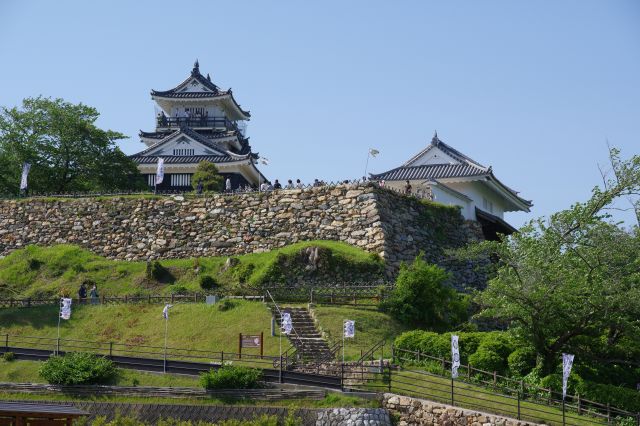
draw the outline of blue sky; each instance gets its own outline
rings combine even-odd
[[[89,104],[101,111],[100,126],[125,133],[131,138],[120,145],[127,154],[143,149],[136,133],[154,128],[154,108],[148,92],[171,88],[187,77],[195,59],[221,88],[233,87],[235,98],[253,114],[248,129],[253,149],[272,160],[264,170],[268,177],[335,180],[362,177],[368,148],[375,147],[382,153],[369,163],[369,171],[380,172],[397,166],[424,147],[436,128],[441,139],[485,165],[492,165],[497,177],[536,204],[531,214],[509,213],[506,219],[518,226],[530,218],[548,214],[588,197],[590,189],[601,181],[597,165],[607,163],[606,140],[629,156],[640,152],[640,1],[588,1],[319,1],[315,2],[217,1],[4,1],[0,1],[0,105],[13,106],[25,97],[43,95]]]

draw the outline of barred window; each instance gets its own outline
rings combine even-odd
[[[194,149],[174,149],[173,151],[173,155],[176,156],[193,156],[194,154]]]
[[[192,175],[190,174],[172,174],[171,177],[171,186],[174,187],[178,187],[191,186],[191,179]]]

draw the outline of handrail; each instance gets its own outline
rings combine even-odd
[[[470,365],[461,364],[458,371],[467,369],[467,376],[471,377],[476,372],[489,377],[489,381],[480,380],[481,383],[490,386],[494,386],[498,384],[497,379],[503,380],[515,384],[516,388],[505,387],[506,390],[516,393],[524,392],[531,397],[538,399],[544,399],[549,403],[562,404],[562,399],[560,393],[549,388],[543,388],[531,385],[520,380],[500,375],[495,372],[491,372],[475,368]],[[417,351],[393,347],[396,358],[402,361],[419,361],[422,359],[436,361],[443,364],[443,370],[446,370],[446,365],[452,362],[442,357],[437,357]],[[587,404],[578,409],[586,411],[589,406],[598,409],[615,411],[619,414],[631,416],[636,416],[636,414],[622,409],[598,402],[585,399],[577,395],[566,394],[564,405],[568,405],[567,401],[578,401],[579,404]],[[411,359],[398,356],[402,352],[417,356],[417,359]],[[459,380],[466,382],[464,375],[460,373]],[[436,375],[442,377],[446,377],[446,375]],[[425,373],[434,375],[433,373]]]
[[[385,345],[386,341],[385,339],[382,339],[371,347],[371,348],[361,355],[360,359],[357,360],[357,364],[361,364],[370,356],[377,350]]]

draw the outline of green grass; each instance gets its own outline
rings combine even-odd
[[[142,372],[133,370],[119,369],[118,374],[112,382],[107,384],[118,386],[147,386],[170,387],[199,387],[199,378],[191,376]],[[28,361],[16,360],[10,362],[4,361],[0,361],[0,382],[25,383],[47,383],[39,376],[38,371],[43,362],[35,361]]]
[[[161,264],[169,271],[171,277],[160,282],[146,277],[146,262],[135,262],[110,260],[73,245],[58,245],[49,247],[29,246],[11,253],[0,261],[0,298],[51,297],[62,295],[76,295],[80,285],[85,279],[97,283],[100,295],[132,295],[165,294],[184,291],[191,292],[203,291],[199,286],[200,276],[207,275],[213,277],[221,286],[223,291],[252,293],[262,283],[277,283],[300,274],[309,274],[301,263],[301,251],[310,246],[321,247],[324,263],[314,274],[327,277],[340,272],[350,272],[381,276],[384,265],[378,256],[341,242],[329,241],[307,241],[297,243],[267,252],[237,256],[238,264],[223,272],[223,267],[228,256],[217,257],[162,260]]]
[[[216,305],[194,304],[176,304],[170,311],[168,347],[216,351],[238,352],[238,333],[257,334],[264,333],[264,355],[277,355],[279,351],[278,337],[270,337],[271,314],[264,303],[234,300],[235,307],[227,311],[219,311]],[[162,305],[129,305],[120,304],[116,305],[74,305],[71,320],[62,320],[60,335],[62,339],[70,339],[100,342],[113,342],[160,347],[164,345],[165,324],[162,318]],[[57,306],[45,306],[27,309],[0,309],[0,335],[49,337],[54,339],[57,334],[58,310]],[[258,349],[246,349],[247,354],[259,354]]]
[[[399,373],[393,372],[391,383],[391,392],[402,395],[413,396],[424,399],[451,404],[451,378],[421,373],[418,367],[407,366]],[[502,414],[513,418],[517,418],[518,408],[517,399],[500,394],[499,390],[492,391],[484,387],[456,380],[454,380],[454,405],[479,411]],[[520,413],[521,419],[557,425],[562,424],[562,411],[558,408],[541,404],[536,404],[522,400],[520,404]],[[598,423],[599,419],[592,417],[580,416],[576,413],[567,411],[567,421],[571,424],[581,423],[590,424]],[[379,382],[371,382],[373,389],[388,391],[388,383]]]
[[[365,352],[375,344],[384,339],[387,342],[384,349],[384,357],[389,359],[391,344],[396,336],[409,329],[387,314],[379,311],[374,307],[338,306],[320,305],[315,307],[315,316],[320,327],[325,333],[331,345],[342,340],[342,328],[344,319],[354,320],[356,329],[355,338],[346,340],[345,349],[345,360],[356,360],[360,357],[361,351]],[[382,353],[379,349],[375,354],[378,359]]]

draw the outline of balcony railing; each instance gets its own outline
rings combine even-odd
[[[182,127],[199,128],[224,128],[230,130],[239,130],[235,122],[223,117],[171,117],[161,116],[157,118],[157,128],[178,128]]]

